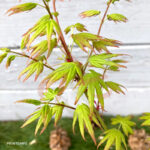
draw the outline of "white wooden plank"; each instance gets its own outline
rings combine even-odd
[[[122,0],[120,4],[116,3],[116,5],[111,8],[111,13],[121,13],[125,15],[129,18],[129,22],[127,24],[121,23],[116,24],[112,22],[106,23],[102,31],[102,35],[108,37],[118,39],[125,43],[149,43],[150,27],[149,29],[150,23],[150,19],[148,19],[150,16],[150,1],[146,0],[139,0],[133,1],[130,3]],[[21,14],[15,15],[11,17],[7,17],[4,13],[11,7],[19,3],[17,0],[4,0],[0,2],[0,47],[9,46],[18,46],[21,40],[21,35],[39,19],[43,15],[47,13],[39,8],[35,9],[32,13],[26,13],[25,15]],[[60,24],[62,25],[63,29],[67,26],[79,22],[84,23],[90,31],[96,33],[99,25],[99,21],[97,17],[89,19],[80,19],[78,15],[82,11],[90,9],[98,9],[103,11],[106,7],[105,0],[88,0],[84,1],[78,0],[73,0],[71,1],[57,2],[57,8],[60,13]],[[28,2],[28,0],[24,0],[23,2]],[[34,1],[37,2],[37,0]]]
[[[112,52],[117,53],[122,53],[130,55],[123,58],[128,61],[130,63],[126,64],[128,68],[127,69],[123,69],[119,72],[109,72],[106,79],[118,82],[126,86],[127,87],[150,87],[150,46],[140,46],[135,47],[132,46],[128,47],[122,47],[119,49],[113,49]],[[7,71],[3,62],[0,66],[0,82],[1,82],[0,86],[0,90],[34,90],[38,88],[39,83],[50,71],[46,69],[40,77],[38,81],[34,82],[33,76],[32,78],[23,83],[22,82],[17,80],[17,78],[19,74],[23,69],[26,63],[27,59],[21,58],[17,58],[12,64],[12,65]],[[86,54],[82,53],[80,53],[78,48],[73,49],[73,54],[78,61],[85,62],[86,60]],[[59,64],[60,62],[57,57],[60,57],[60,52],[56,49],[53,54],[50,58],[50,64]]]
[[[108,111],[104,114],[119,115],[117,114],[123,115],[136,114],[140,114],[144,112],[149,112],[150,103],[149,99],[150,95],[150,88],[128,88],[128,90],[125,95],[112,94],[111,96],[106,98],[105,101],[105,110]],[[36,109],[36,107],[26,104],[15,104],[13,103],[17,100],[21,100],[27,98],[35,98],[39,99],[39,97],[37,91],[0,91],[0,120],[15,120],[24,119],[31,113]],[[76,93],[77,92],[70,90],[72,89],[68,89],[65,93],[62,98],[66,103],[67,104],[74,106],[73,104],[75,99]],[[63,116],[72,117],[73,115],[73,111],[69,109],[65,109],[63,115]],[[87,102],[84,97],[81,100],[86,103]]]

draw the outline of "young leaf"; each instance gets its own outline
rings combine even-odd
[[[8,10],[7,13],[9,13],[9,17],[10,16],[14,14],[22,12],[29,11],[33,9],[37,6],[37,3],[35,3],[29,2],[31,3],[26,3],[19,5],[13,7]]]
[[[52,101],[57,95],[59,93],[60,89],[58,88],[57,88],[54,90],[50,88],[49,87],[46,93],[44,93],[45,98],[44,96],[43,100],[45,100]]]
[[[30,37],[30,35],[28,34],[26,35],[22,38],[21,45],[21,50],[23,50],[26,46],[29,41]]]
[[[119,0],[112,0],[113,5],[116,1],[121,1]]]
[[[26,99],[22,100],[16,101],[16,103],[24,103],[36,105],[36,106],[41,105],[41,101],[33,99]]]
[[[52,22],[48,22],[50,23],[47,23],[47,37],[48,45],[48,49],[49,53],[48,51],[48,58],[50,54],[51,44],[51,40],[54,29],[54,26]]]
[[[85,11],[80,14],[81,17],[83,18],[96,16],[100,14],[101,12],[97,10],[87,10],[89,11]]]
[[[111,81],[107,81],[105,82],[108,87],[115,92],[119,94],[120,93],[125,94],[123,90],[122,91],[121,87],[124,88],[125,88],[125,87],[117,83]]]
[[[48,50],[47,58],[51,55],[52,51],[57,45],[57,39],[55,38],[51,40],[50,43]]]
[[[39,118],[41,114],[41,109],[35,112],[30,115],[31,117],[20,127],[23,128],[31,123]]]
[[[90,111],[88,106],[84,104],[80,104],[82,105],[78,105],[74,113],[73,126],[73,131],[78,117],[79,126],[81,134],[84,140],[85,140],[84,133],[84,128],[85,130],[84,126],[86,127],[95,144],[96,144],[96,140],[95,137],[94,132],[90,118]]]
[[[8,48],[0,48],[1,51],[5,53],[11,52],[10,51],[10,49]]]
[[[124,133],[125,133],[125,134],[127,137],[129,133],[132,134],[133,132],[133,131],[132,127],[135,126],[135,123],[131,121],[130,122],[131,118],[130,116],[124,117],[118,116],[115,118],[110,119],[112,120],[112,125],[117,125],[117,124],[121,125],[122,128]]]
[[[121,14],[109,14],[111,15],[107,15],[107,19],[111,21],[118,22],[127,22],[128,19],[124,16]]]
[[[47,127],[52,118],[53,114],[53,108],[47,104],[42,107],[42,111],[41,115],[43,122],[43,130],[42,128],[41,133],[43,133]],[[36,132],[35,133],[36,135]]]
[[[37,28],[31,37],[28,43],[28,50],[30,46],[35,39],[39,36],[41,35],[39,34],[42,34],[46,29],[48,21],[46,21],[44,22],[39,24],[38,28]]]
[[[150,113],[146,113],[141,117],[140,118],[141,120],[145,120],[142,124],[142,126],[150,126]]]
[[[35,82],[37,80],[38,76],[42,73],[43,69],[43,62],[39,61],[40,62],[34,62],[30,63],[28,67],[23,70],[20,74],[18,78],[19,80],[26,72],[27,74],[23,81],[26,81],[30,76],[36,72],[35,78]]]
[[[29,35],[37,30],[39,30],[42,25],[46,23],[50,20],[50,16],[48,15],[44,15],[46,16],[41,17],[34,26],[27,31],[23,36]]]
[[[125,66],[121,65],[110,60],[110,58],[112,58],[117,57],[122,55],[120,54],[114,54],[102,53],[104,54],[94,55],[89,58],[89,60],[90,64],[95,67],[99,68],[103,68],[104,69],[105,68],[104,65],[111,66],[121,67],[126,68]]]
[[[35,131],[35,136],[42,125],[43,121],[43,119],[41,115],[36,126]]]
[[[95,47],[97,51],[101,52],[101,50],[103,50],[107,52],[108,53],[110,53],[108,49],[107,50],[107,46],[114,47],[118,47],[121,43],[119,41],[111,39],[107,39],[105,38],[103,39],[102,39],[98,41],[94,41],[93,43],[94,49]]]
[[[0,64],[1,64],[3,60],[7,57],[7,53],[4,53],[0,55]]]
[[[55,114],[55,127],[60,119],[61,119],[64,107],[63,105],[66,103],[62,102],[57,104],[61,104],[59,105],[55,105],[53,108],[53,114]],[[61,105],[62,105],[62,106],[61,107]]]
[[[112,5],[113,4],[118,1],[119,2],[121,0],[112,0],[108,0],[107,4],[111,3],[109,2],[111,1]]]
[[[71,28],[75,28],[76,30],[80,32],[87,31],[87,30],[84,25],[80,23],[76,23],[75,25],[71,25],[67,27],[64,31],[67,35],[71,30]]]
[[[6,64],[6,68],[8,68],[11,64],[11,63],[14,59],[15,61],[16,55],[12,55],[8,57]]]
[[[32,57],[36,58],[42,55],[43,54],[48,50],[48,51],[48,53],[47,57],[49,57],[52,51],[57,45],[57,39],[55,38],[51,40],[50,43],[50,47],[49,51],[48,48],[48,41],[46,40],[42,41],[34,46],[33,46],[29,49],[32,50],[31,54],[31,58]]]
[[[87,47],[93,50],[93,46],[89,43],[97,40],[99,40],[103,39],[99,36],[89,33],[79,33],[77,34],[73,34],[72,37],[74,41],[83,51],[87,52],[88,51],[84,48]]]
[[[94,114],[95,112],[96,117],[98,120],[100,124],[104,130],[107,130],[107,127],[105,123],[101,117],[99,111],[98,112],[95,108],[94,110]]]
[[[54,83],[59,80],[62,79],[62,84],[65,83],[65,87],[67,87],[67,86],[75,77],[77,74],[82,80],[82,73],[80,64],[77,62],[68,62],[64,63],[58,68],[46,77],[43,81],[43,82],[46,81],[47,81],[47,87],[49,87]]]
[[[31,54],[32,55],[30,56],[35,58],[42,55],[43,54],[48,50],[48,44],[47,40],[43,40],[45,41],[42,41],[39,43],[31,47],[30,50],[32,50]]]
[[[120,130],[114,128],[106,131],[105,130],[105,135],[104,137],[100,142],[98,146],[99,148],[105,141],[106,143],[104,150],[109,150],[114,143],[116,147],[116,150],[121,150],[122,148],[122,143],[126,149],[127,150],[127,146],[124,135],[122,133]]]
[[[90,105],[90,109],[91,113],[93,112],[94,108],[94,104],[95,92],[97,95],[97,97],[102,107],[103,110],[104,108],[104,100],[102,90],[103,87],[107,92],[109,92],[107,87],[105,83],[101,78],[101,74],[98,73],[92,70],[91,69],[90,73],[85,74],[83,77],[83,81],[80,81],[76,84],[79,85],[75,103],[76,105],[82,95],[86,92],[87,89],[87,95]]]
[[[86,26],[80,23],[76,23],[74,26],[77,30],[77,31],[81,32],[86,31],[88,30],[84,27]]]
[[[30,117],[22,126],[22,128],[28,125],[39,118],[35,131],[35,133],[36,135],[38,131],[42,125],[43,123],[43,128],[41,132],[42,134],[47,127],[52,118],[53,114],[53,108],[47,104],[46,104],[43,106],[38,110],[33,113],[28,117]]]
[[[61,30],[59,26],[55,20],[51,20],[52,23],[56,32],[58,33],[59,36],[61,31]]]
[[[21,47],[24,48],[27,44],[28,50],[30,46],[33,41],[39,36],[43,35],[43,33],[46,34],[47,26],[47,24],[51,22],[50,17],[49,15],[46,15],[44,16],[38,20],[38,22],[23,35],[23,37]],[[32,34],[31,38],[29,38],[31,34]]]

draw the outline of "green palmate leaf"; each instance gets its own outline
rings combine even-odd
[[[52,51],[57,45],[57,39],[55,38],[51,40],[49,46],[48,51],[47,58],[51,55]]]
[[[60,28],[58,24],[53,20],[52,19],[49,23],[48,21],[47,28],[47,33],[48,47],[48,53],[47,57],[49,57],[51,53],[53,48],[57,46],[57,41],[56,37],[55,40],[52,41],[51,39],[52,37],[53,32],[54,34],[54,28],[55,30],[58,34],[59,36],[60,32]]]
[[[46,23],[50,20],[50,16],[48,15],[44,15],[46,16],[41,17],[34,26],[27,31],[24,35],[25,37],[25,35],[29,35],[39,29],[42,25]],[[45,29],[45,31],[46,31],[46,30]]]
[[[47,127],[52,118],[53,114],[53,107],[52,107],[47,104],[43,106],[42,110],[42,114],[41,114],[43,122],[43,130],[42,128],[41,133],[45,132],[44,131]],[[36,132],[35,131],[35,133],[36,133]]]
[[[6,64],[6,68],[8,68],[11,64],[11,63],[14,59],[15,61],[16,55],[12,55],[8,57]]]
[[[133,132],[133,131],[132,127],[135,126],[135,123],[131,121],[129,120],[131,120],[131,116],[124,117],[118,116],[116,118],[112,118],[112,125],[117,125],[117,124],[121,125],[122,128],[124,133],[126,134],[124,135],[128,136],[129,132],[131,135]]]
[[[142,124],[142,126],[150,126],[150,113],[146,113],[141,117],[140,118],[141,120],[145,120]]]
[[[76,34],[73,34],[72,37],[74,41],[83,51],[87,52],[88,51],[84,48],[87,47],[93,50],[93,46],[89,43],[92,42],[93,42],[97,40],[99,40],[103,39],[99,36],[89,33],[80,33]]]
[[[59,26],[56,21],[52,20],[51,19],[53,26],[54,24],[54,28],[55,30],[58,34],[59,36],[61,31],[61,30]]]
[[[36,37],[43,35],[44,32],[46,34],[47,23],[50,21],[50,16],[48,15],[46,15],[44,16],[38,20],[38,22],[24,34],[23,37],[21,44],[21,48],[23,48],[21,49],[26,48],[24,47],[28,45],[28,50],[30,45],[32,43]],[[30,39],[30,35],[33,34],[31,38],[33,39]]]
[[[30,48],[32,50],[31,55],[31,57],[37,58],[36,57],[40,56],[48,50],[48,44],[47,40],[43,40],[45,41],[42,41],[39,43],[35,45]]]
[[[22,100],[16,101],[16,103],[24,103],[36,105],[36,106],[41,105],[41,101],[33,99],[26,99]]]
[[[75,103],[76,105],[82,95],[87,91],[87,96],[90,104],[90,108],[91,114],[94,110],[94,106],[95,92],[97,95],[98,101],[99,101],[102,107],[103,110],[104,108],[104,100],[102,90],[103,87],[107,92],[109,92],[107,87],[105,83],[101,78],[101,74],[98,73],[92,70],[91,69],[90,73],[85,74],[83,77],[83,82],[82,80],[77,83],[77,85],[79,85]]]
[[[71,25],[69,26],[64,30],[67,35],[71,30],[73,28],[74,28],[78,31],[80,32],[87,31],[87,30],[84,25],[80,23],[76,23],[75,25]]]
[[[77,75],[82,79],[82,75],[81,66],[78,62],[67,62],[65,63],[64,63],[58,68],[46,77],[43,81],[43,82],[47,81],[47,87],[49,87],[54,83],[59,80],[62,79],[62,82],[61,84],[62,86],[65,82],[65,86],[66,88],[68,84],[74,79],[75,79],[76,74]]]
[[[52,22],[49,22],[47,25],[47,36],[48,46],[48,50],[50,51],[51,47],[51,44],[50,46],[52,35],[54,30],[54,26]],[[48,58],[49,56],[51,54],[48,54]],[[50,52],[47,52],[49,53],[50,53]]]
[[[118,71],[119,71],[119,67],[115,66],[111,66],[107,68],[109,69],[107,70]],[[115,63],[127,63],[127,61],[118,59],[114,60],[111,60]]]
[[[121,14],[109,14],[111,15],[107,15],[107,19],[111,21],[118,22],[127,22],[128,19],[124,16]]]
[[[108,87],[112,90],[117,93],[120,93],[125,94],[123,90],[120,88],[125,88],[125,87],[117,83],[111,81],[107,81],[105,82]]]
[[[41,18],[39,20],[36,24],[25,33],[23,38],[22,41],[21,47],[24,48],[27,44],[28,46],[28,50],[31,44],[38,36],[42,36],[46,34],[47,30],[48,26],[49,28],[48,24],[52,23],[54,21],[50,20],[50,16],[48,15],[46,15]],[[31,33],[32,35],[30,38]]]
[[[28,50],[30,46],[35,39],[39,36],[41,35],[39,34],[42,34],[46,29],[48,21],[46,22],[47,21],[43,22],[44,23],[39,25],[39,26],[35,31],[31,37],[28,43]]]
[[[81,32],[86,31],[88,30],[84,27],[86,26],[80,23],[76,23],[74,26],[77,30],[77,31]]]
[[[53,108],[47,104],[46,104],[43,106],[38,110],[33,113],[28,117],[30,117],[22,126],[22,128],[28,125],[39,118],[35,131],[35,133],[36,135],[38,131],[42,125],[43,123],[43,129],[41,131],[42,134],[47,127],[52,118],[53,114]]]
[[[54,90],[50,88],[49,87],[46,93],[44,93],[45,98],[44,96],[43,100],[47,100],[52,101],[58,94],[60,90],[61,89],[57,88]]]
[[[29,11],[33,9],[37,6],[37,3],[35,3],[29,2],[31,3],[26,3],[19,5],[13,7],[8,10],[7,13],[9,13],[9,17],[10,16],[14,14],[22,12]]]
[[[84,104],[80,104],[82,105],[78,105],[74,113],[73,122],[73,132],[75,127],[75,125],[78,117],[79,126],[81,134],[83,138],[84,139],[85,139],[84,135],[84,131],[85,127],[86,127],[95,144],[96,144],[96,140],[95,137],[94,132],[90,118],[90,110],[88,106]],[[93,113],[93,117],[92,120],[96,120],[97,123],[98,121],[94,115]]]
[[[105,135],[104,137],[100,142],[98,146],[99,148],[103,143],[107,142],[106,143],[104,150],[109,150],[113,144],[115,144],[116,150],[121,150],[122,148],[122,143],[126,149],[127,150],[127,146],[126,143],[125,138],[121,131],[117,129],[114,128],[106,131],[105,130]]]
[[[104,65],[111,66],[121,67],[126,68],[125,66],[121,65],[116,62],[111,61],[110,59],[116,57],[121,56],[121,54],[114,54],[102,53],[104,54],[94,55],[89,58],[89,60],[90,64],[95,67],[99,68],[103,68],[104,69],[105,68]]]
[[[64,107],[63,105],[66,103],[62,102],[60,103],[59,103],[55,106],[53,108],[53,114],[55,114],[55,127],[60,119],[61,119]]]
[[[3,60],[7,57],[7,53],[4,53],[0,55],[0,64],[1,64]]]
[[[40,22],[38,23],[40,24],[37,24],[26,33],[25,36],[26,36],[32,33],[33,32],[34,32],[30,39],[29,38],[28,45],[28,50],[29,48],[29,47],[34,40],[39,36],[44,35],[42,34],[46,32],[44,31],[46,31],[48,43],[48,56],[50,55],[51,51],[52,48],[51,48],[54,44],[55,43],[51,43],[52,35],[55,34],[55,30],[58,34],[59,36],[60,32],[60,29],[58,24],[53,20],[49,20],[46,15],[45,18]],[[55,42],[56,44],[56,40],[55,38]]]
[[[29,116],[30,118],[20,127],[23,128],[28,125],[30,124],[39,118],[41,114],[41,109],[39,110],[34,112]]]
[[[27,74],[23,81],[25,81],[32,75],[36,72],[35,78],[35,82],[39,76],[43,71],[43,62],[41,61],[37,62],[31,62],[28,67],[25,68],[20,74],[18,78],[19,80],[26,72]]]
[[[94,112],[96,116],[96,117],[101,125],[101,127],[105,130],[107,130],[107,127],[105,123],[101,117],[99,111],[95,109],[94,108]]]
[[[89,11],[85,11],[81,13],[80,12],[80,16],[83,18],[96,16],[100,14],[101,12],[97,10],[87,10]]]
[[[111,39],[105,39],[107,38],[103,39],[102,39],[98,41],[94,41],[93,44],[94,48],[96,48],[96,50],[100,52],[102,50],[107,51],[105,52],[110,53],[108,49],[107,50],[107,46],[114,47],[118,47],[121,43],[119,41]]]
[[[50,43],[50,47],[49,51],[48,48],[48,42],[49,41],[45,40],[30,48],[32,50],[31,55],[31,57],[37,58],[38,57],[45,53],[48,49],[48,56],[49,56],[54,48],[57,46],[57,39],[55,38],[51,40]]]

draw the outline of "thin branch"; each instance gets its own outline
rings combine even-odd
[[[43,2],[45,6],[45,7],[49,14],[51,19],[53,19],[53,17],[50,11],[50,9],[46,2],[44,1],[46,0],[43,0]]]
[[[101,22],[99,27],[98,34],[99,36],[102,29],[102,27],[104,23],[105,19],[109,9],[112,2],[112,0],[110,0],[108,4],[107,3],[107,7]],[[106,67],[103,72],[102,77],[103,81],[105,79],[105,75],[107,71],[107,67]],[[99,105],[99,101],[97,105],[98,107]]]
[[[104,23],[104,21],[108,12],[109,9],[112,2],[112,0],[110,0],[108,4],[107,3],[107,7],[101,22],[100,25],[98,32],[98,35],[100,35],[101,30]],[[107,66],[104,70],[103,74],[102,75],[102,79],[104,80],[105,79],[105,75],[107,71]]]
[[[61,28],[57,17],[55,17],[56,21],[59,26],[60,30],[60,36],[59,34],[61,42],[64,48],[68,58],[72,63],[73,59],[72,56],[65,41]],[[51,19],[53,19],[53,17],[50,10],[49,6],[46,4],[45,0],[43,0],[44,6],[45,4],[46,9],[49,14]],[[56,10],[56,5],[55,7],[56,0],[53,0],[53,6],[54,12],[58,12]]]
[[[67,55],[71,62],[72,61],[73,61],[72,55],[71,54],[66,43],[61,29],[58,18],[57,17],[56,15],[55,17],[56,21],[59,26],[60,30],[60,39],[65,50]],[[53,0],[53,9],[55,13],[57,12],[56,9],[56,0]]]
[[[68,105],[56,103],[53,103],[49,102],[48,104],[61,106],[64,107],[69,108],[74,110],[77,109],[73,107]],[[43,102],[42,104],[47,104],[47,102]]]
[[[96,35],[100,35],[101,30],[105,20],[107,14],[109,9],[112,2],[112,0],[110,0],[108,4],[107,3],[107,7],[104,14],[101,22],[98,30],[98,34]]]
[[[37,62],[38,60],[29,56],[28,55],[17,52],[13,51],[8,51],[11,53],[13,53],[19,55],[23,57],[25,57]],[[55,69],[48,65],[43,63],[44,66],[54,71]]]

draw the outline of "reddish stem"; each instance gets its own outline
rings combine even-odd
[[[70,62],[73,62],[73,59],[71,54],[66,43],[61,29],[58,18],[57,17],[56,15],[55,17],[56,21],[59,26],[60,30],[60,39],[65,50],[68,58],[66,59],[69,59]],[[57,12],[56,9],[56,0],[53,0],[53,7],[55,14]]]

